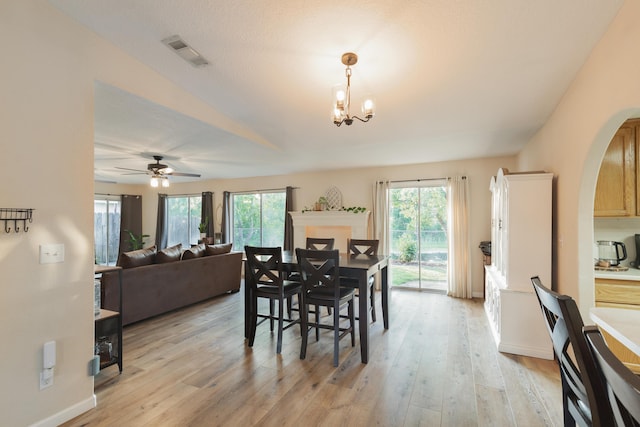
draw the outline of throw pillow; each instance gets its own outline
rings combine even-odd
[[[156,256],[156,263],[158,264],[179,261],[181,257],[181,253],[182,245],[180,242],[179,244],[163,249],[158,252]]]
[[[140,266],[154,264],[157,251],[156,245],[150,247],[133,251],[121,253],[118,258],[116,266],[120,266],[124,269],[129,268],[139,267]]]
[[[206,256],[217,255],[228,253],[230,252],[232,247],[232,243],[224,243],[226,244],[207,245],[206,248]]]
[[[205,255],[205,251],[206,249],[205,244],[201,243],[201,244],[196,245],[187,250],[183,253],[182,258],[184,260],[192,259],[201,257]]]

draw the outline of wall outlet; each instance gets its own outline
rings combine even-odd
[[[42,390],[53,385],[54,379],[54,369],[52,368],[50,369],[44,369],[44,370],[40,372],[40,390]]]

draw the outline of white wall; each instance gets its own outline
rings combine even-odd
[[[101,80],[206,121],[217,117],[216,112],[194,97],[185,93],[157,74],[102,40],[57,11],[44,0],[0,1],[0,37],[6,41],[0,81],[0,138],[2,149],[0,156],[0,208],[35,208],[35,215],[28,233],[6,233],[0,227],[0,334],[3,338],[2,362],[0,366],[0,424],[9,426],[40,425],[56,425],[94,406],[93,378],[88,375],[88,364],[93,352],[93,133],[93,81]],[[39,391],[39,374],[42,364],[42,345],[49,340],[57,341],[57,359],[53,386]],[[64,263],[40,265],[38,259],[39,244],[60,243],[65,245]]]
[[[640,28],[637,24],[640,17],[640,1],[626,0],[607,32],[595,48],[552,115],[543,127],[519,155],[519,167],[524,168],[542,168],[555,173],[557,178],[555,212],[556,216],[555,269],[554,287],[562,293],[568,294],[578,299],[583,316],[588,316],[588,310],[594,303],[593,287],[594,277],[592,259],[593,225],[593,202],[598,171],[601,160],[614,133],[627,118],[640,116],[640,56],[635,54],[640,38]]]

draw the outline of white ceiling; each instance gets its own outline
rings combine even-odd
[[[124,175],[115,166],[144,170],[154,154],[165,155],[165,162],[180,172],[199,173],[205,179],[247,177],[352,167],[396,165],[515,154],[545,122],[624,0],[386,0],[247,0],[50,0],[56,7],[204,101],[232,121],[258,136],[250,139],[204,123],[104,84],[97,84],[95,114],[95,179],[125,183],[147,182],[145,175]],[[353,102],[371,93],[377,101],[376,116],[368,123],[337,128],[330,120],[332,86],[346,81],[340,56],[349,50],[357,53],[360,61],[353,67],[352,86]],[[211,62],[202,69],[189,65],[160,42],[176,33]],[[178,183],[191,178],[172,177]]]

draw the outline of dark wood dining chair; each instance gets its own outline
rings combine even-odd
[[[355,323],[354,308],[354,289],[340,286],[339,271],[339,252],[335,250],[330,251],[308,250],[297,248],[296,253],[300,275],[302,279],[302,288],[300,310],[300,317],[302,336],[300,358],[305,360],[309,331],[314,328],[316,332],[316,341],[319,341],[319,329],[330,329],[334,331],[334,366],[339,366],[339,340],[350,334],[352,346],[355,346],[355,340],[354,327]],[[332,308],[333,313],[331,325],[320,322],[319,312],[316,308],[313,322],[309,322],[309,306],[324,306]],[[348,325],[341,326],[340,311],[347,307]]]
[[[605,385],[602,379],[597,373],[596,362],[590,350],[582,332],[583,324],[582,318],[575,302],[570,296],[559,294],[545,287],[538,276],[534,276],[531,280],[538,299],[547,328],[552,340],[555,355],[559,365],[562,387],[564,426],[613,426],[613,417],[608,403]]]
[[[334,250],[335,238],[323,238],[307,237],[305,243],[305,249],[310,250]],[[298,272],[292,272],[289,277],[289,280],[296,281],[302,281]],[[288,301],[288,309],[290,313],[294,309],[291,297]],[[331,308],[327,307],[328,314],[331,314]]]
[[[609,403],[617,426],[640,426],[640,378],[635,374],[611,351],[597,326],[590,325],[583,328],[583,332],[590,349],[595,359],[598,370],[606,385]]]
[[[379,240],[375,239],[347,239],[348,256],[355,256],[362,255],[367,256],[374,256],[378,254]],[[376,322],[375,301],[375,277],[369,277],[368,285],[370,298],[370,308],[372,321]],[[359,289],[359,284],[357,279],[346,277],[341,277],[341,286],[351,287],[355,289]],[[357,291],[356,296],[361,297]],[[360,316],[361,312],[357,315]]]
[[[297,282],[286,280],[282,262],[282,249],[278,247],[259,247],[245,246],[246,261],[250,277],[245,279],[245,285],[250,287],[250,320],[249,347],[253,347],[258,322],[258,318],[262,318],[261,323],[269,318],[270,324],[270,329],[273,333],[275,320],[278,324],[277,333],[277,353],[281,354],[283,330],[299,323],[299,319],[292,319],[290,314],[285,320],[284,313],[285,301],[295,295],[300,296],[301,284]],[[269,315],[258,313],[258,298],[267,298],[269,302]],[[278,314],[275,316],[274,304],[277,300],[278,304]],[[286,321],[287,325],[283,326]]]
[[[309,250],[334,250],[335,238],[318,238],[306,237],[306,244],[305,248]]]

